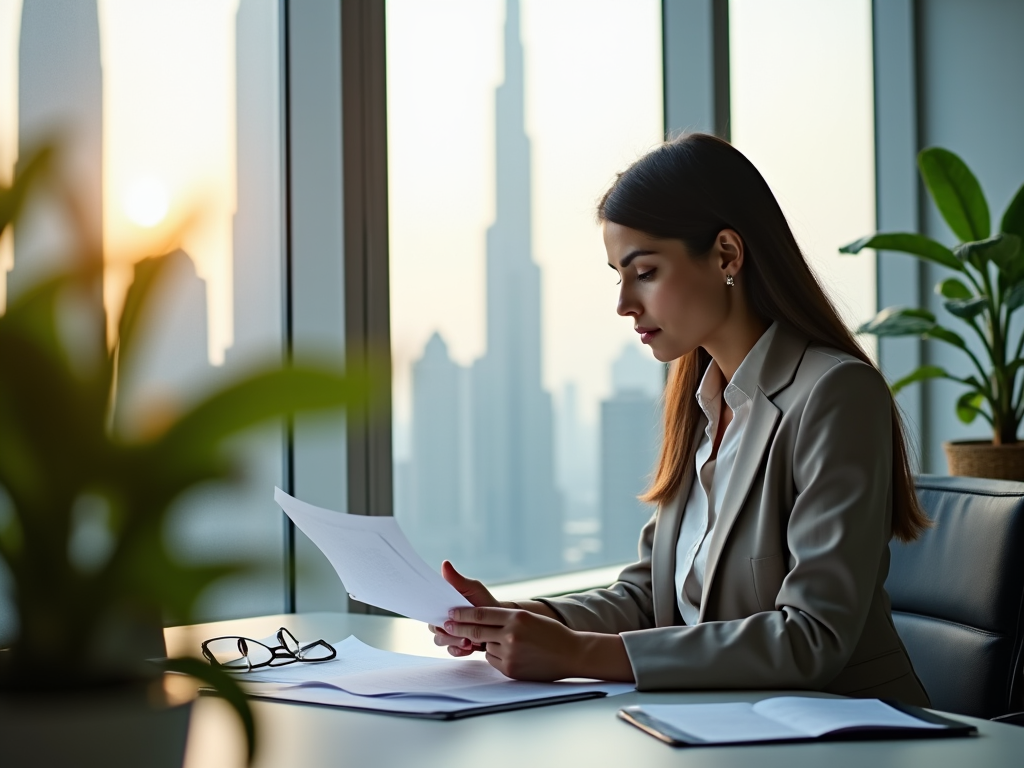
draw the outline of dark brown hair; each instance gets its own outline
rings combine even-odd
[[[641,158],[620,175],[598,204],[598,217],[658,238],[681,240],[693,254],[707,255],[722,229],[735,230],[744,241],[746,280],[741,281],[753,310],[766,321],[781,321],[811,340],[842,351],[874,367],[843,322],[812,273],[769,186],[751,162],[727,142],[710,135],[693,133],[666,143]],[[694,394],[711,357],[700,347],[672,363],[665,395],[663,445],[652,483],[642,499],[662,504],[677,494],[693,449],[700,412]],[[893,535],[900,541],[912,541],[929,525],[916,496],[902,421],[895,402],[891,400],[892,440]]]

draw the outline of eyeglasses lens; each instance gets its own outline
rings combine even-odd
[[[265,646],[258,642],[237,637],[226,637],[212,640],[206,644],[206,649],[220,665],[230,669],[243,670],[268,664],[272,657],[271,651]]]

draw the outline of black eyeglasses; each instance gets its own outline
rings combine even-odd
[[[202,654],[212,664],[229,670],[248,671],[265,667],[277,667],[299,662],[320,662],[332,660],[337,656],[335,648],[322,639],[301,646],[290,631],[283,627],[275,634],[279,645],[269,646],[263,642],[239,636],[227,636],[214,638],[204,641],[201,645]]]

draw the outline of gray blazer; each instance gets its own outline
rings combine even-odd
[[[690,458],[678,497],[660,507],[640,535],[639,561],[627,567],[611,587],[544,600],[571,629],[621,634],[640,690],[687,689],[809,689],[852,696],[890,698],[925,706],[929,702],[893,624],[884,582],[888,572],[892,506],[891,419],[889,391],[879,372],[848,354],[812,343],[781,323],[767,353],[733,470],[711,538],[699,619],[695,626],[684,625],[677,609],[674,580],[676,546],[683,510],[696,471]]]

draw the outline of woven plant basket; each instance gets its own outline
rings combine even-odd
[[[947,458],[950,475],[958,476],[969,476],[985,478],[1024,481],[1024,442],[1008,445],[995,445],[989,441],[957,441],[943,443]]]

